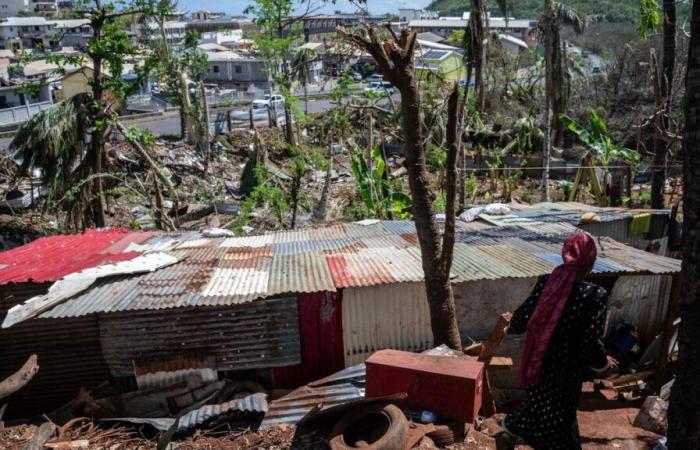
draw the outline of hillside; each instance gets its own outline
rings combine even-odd
[[[569,5],[584,13],[597,16],[610,22],[636,22],[639,15],[639,0],[561,0],[562,3]],[[516,18],[538,18],[541,14],[544,0],[518,0],[513,2],[513,11],[512,16]],[[460,15],[469,8],[469,0],[434,0],[427,9],[438,11],[443,15]],[[495,14],[500,14],[494,1],[490,0],[488,2]]]

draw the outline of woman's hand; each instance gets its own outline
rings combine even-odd
[[[609,355],[607,355],[608,367],[608,374],[609,374],[618,369],[619,369],[619,362],[613,357]]]

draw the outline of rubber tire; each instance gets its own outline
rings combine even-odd
[[[404,414],[397,406],[390,404],[372,404],[374,405],[361,406],[349,412],[338,421],[331,432],[329,442],[331,450],[354,450],[358,449],[369,450],[392,450],[403,449],[406,443],[408,426],[408,422]],[[377,414],[383,414],[389,420],[389,426],[383,436],[376,441],[363,447],[357,447],[346,444],[344,438],[344,434],[349,427],[363,417]]]
[[[435,442],[436,446],[441,448],[446,447],[455,443],[458,439],[460,437],[453,427],[449,425],[435,425],[435,430],[427,434],[428,438],[429,437]]]

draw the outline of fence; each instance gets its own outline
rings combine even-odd
[[[50,101],[46,101],[27,105],[9,108],[0,110],[0,125],[7,125],[27,121],[28,119],[42,111],[46,110],[54,104]]]

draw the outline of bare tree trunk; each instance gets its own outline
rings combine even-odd
[[[305,113],[305,115],[308,115],[308,89],[307,82],[305,79],[303,85],[304,93]]]
[[[488,29],[488,14],[487,7],[484,0],[471,0],[471,5],[470,24],[472,35],[472,56],[474,69],[475,87],[475,92],[478,108],[482,113],[485,108],[485,100],[484,73],[487,55],[487,51]]]
[[[679,350],[676,378],[671,394],[669,412],[668,447],[673,450],[700,449],[700,366],[700,286],[700,174],[697,169],[700,165],[700,2],[695,1],[692,6],[691,31],[687,68],[685,110],[684,162],[683,235],[682,296],[680,300],[681,319],[678,344]]]
[[[550,176],[550,159],[552,143],[551,109],[551,105],[549,99],[545,99],[544,121],[545,123],[544,144],[542,157],[543,162],[542,183],[543,201],[550,201],[549,174]]]
[[[208,102],[206,94],[206,90],[203,83],[201,81],[199,85],[202,105],[200,129],[200,150],[204,159],[205,174],[208,174],[210,161],[211,145],[211,136],[209,128],[209,122],[210,114]]]
[[[550,160],[552,145],[552,105],[554,94],[554,82],[553,78],[554,64],[554,42],[553,29],[555,20],[552,0],[545,0],[545,10],[544,17],[545,23],[543,24],[545,61],[545,95],[544,118],[545,133],[543,141],[543,157],[542,192],[544,201],[550,201],[550,191],[549,187],[550,169]]]
[[[93,158],[93,175],[96,175],[94,183],[97,198],[92,201],[93,218],[96,227],[101,228],[106,226],[105,206],[105,202],[102,178],[101,174],[104,168],[105,138],[105,114],[103,101],[102,58],[99,52],[92,55],[93,70],[93,74],[91,82],[92,93],[94,102],[91,107],[92,125],[93,129],[90,144],[91,157]],[[105,19],[103,17],[92,21],[93,35],[94,42],[98,42],[100,38],[103,24]]]
[[[183,139],[188,143],[193,144],[198,140],[197,135],[194,117],[194,113],[187,83],[184,73],[178,71],[178,83],[180,94],[182,120],[184,124],[184,129],[181,131]]]
[[[329,133],[329,144],[328,148],[329,154],[329,166],[327,170],[319,203],[314,213],[314,219],[320,222],[325,222],[327,213],[328,200],[331,193],[331,176],[333,164],[333,137],[332,133]]]
[[[450,280],[455,222],[454,212],[456,192],[456,145],[451,146],[448,155],[448,169],[447,218],[441,247],[441,238],[434,214],[426,164],[426,153],[420,107],[420,96],[414,69],[414,53],[417,33],[403,29],[399,37],[393,34],[385,40],[381,39],[370,25],[364,32],[350,33],[339,27],[338,32],[372,55],[384,77],[400,90],[401,98],[401,107],[406,157],[404,163],[407,170],[413,203],[413,215],[421,251],[421,256],[431,320],[431,327],[435,345],[446,344],[452,348],[462,350]],[[450,101],[450,124],[457,128],[458,122],[452,116],[452,110],[457,110],[459,91],[455,88]],[[456,134],[448,128],[448,135]]]
[[[659,121],[661,130],[656,130],[655,134],[653,167],[652,172],[651,207],[655,209],[662,209],[665,205],[664,191],[666,174],[665,169],[668,151],[666,141],[658,135],[668,130],[669,126],[669,117],[672,100],[671,96],[675,69],[676,37],[676,0],[663,0],[663,9],[664,23],[663,30],[663,73],[660,85],[660,101],[663,111]]]
[[[37,362],[37,355],[32,354],[25,363],[19,370],[0,382],[0,400],[5,398],[24,387],[28,383],[30,382],[39,369]]]
[[[291,112],[291,108],[287,102],[285,102],[284,110],[285,116],[285,139],[287,143],[291,146],[297,146],[296,137],[294,131],[293,116]]]

